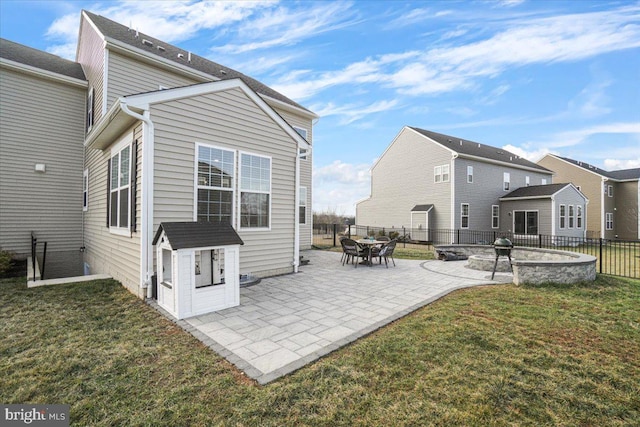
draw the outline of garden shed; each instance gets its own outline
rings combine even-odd
[[[162,222],[152,242],[156,246],[157,282],[157,304],[178,319],[199,315],[239,305],[239,249],[243,242],[233,227],[226,223],[196,222]]]

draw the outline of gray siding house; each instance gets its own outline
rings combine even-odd
[[[83,247],[85,267],[91,273],[106,273],[120,281],[137,296],[150,295],[150,280],[156,269],[152,240],[160,223],[191,221],[230,222],[245,243],[240,250],[240,273],[261,277],[297,271],[300,249],[310,248],[312,239],[311,190],[312,125],[317,115],[263,84],[239,72],[84,10],[81,16],[76,66],[84,73],[70,120],[77,126],[76,150],[79,161],[73,168],[75,190],[65,198],[78,200],[73,210],[78,216],[72,223],[78,238],[73,247]],[[29,140],[38,139],[27,129],[21,129]],[[45,218],[49,211],[41,207],[37,214]],[[55,152],[49,144],[44,150]]]
[[[447,135],[407,126],[402,129],[371,169],[371,193],[369,197],[358,202],[356,208],[356,225],[379,227],[404,227],[412,229],[413,238],[419,240],[429,240],[429,230],[443,229],[452,230],[465,229],[483,231],[512,229],[506,218],[508,211],[503,208],[501,199],[521,187],[551,185],[552,175],[551,171],[503,149]],[[544,226],[538,230],[570,235],[567,231]],[[537,206],[544,202],[540,200],[530,201]]]

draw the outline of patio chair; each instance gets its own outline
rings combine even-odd
[[[393,257],[393,253],[397,244],[397,240],[393,239],[389,243],[385,244],[382,248],[375,252],[371,253],[372,258],[378,256],[379,260],[380,265],[384,257],[386,269],[388,267],[388,260],[390,257],[395,268],[395,262]]]
[[[360,247],[355,240],[347,238],[340,241],[343,250],[343,254],[342,265],[349,262],[350,259],[352,263],[355,258],[355,263],[356,269],[358,264],[358,258],[365,258],[366,254]]]

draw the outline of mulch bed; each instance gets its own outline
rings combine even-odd
[[[10,268],[4,272],[0,272],[0,279],[12,278],[21,277],[25,277],[27,270],[27,260],[12,260]]]

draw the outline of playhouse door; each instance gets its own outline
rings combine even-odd
[[[158,304],[163,308],[173,313],[175,312],[175,286],[173,278],[173,262],[171,249],[162,249],[161,254],[160,270],[158,276],[157,292],[158,300]]]

